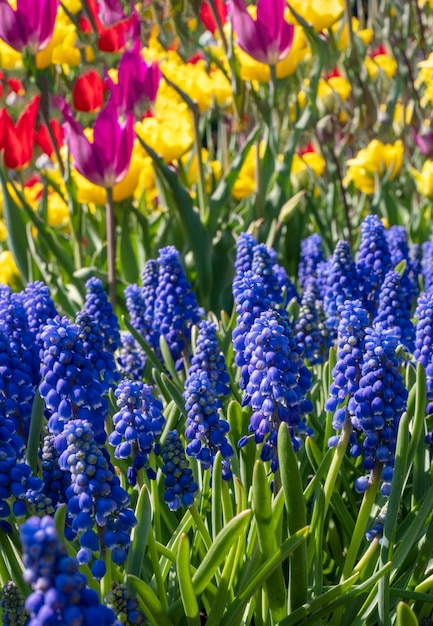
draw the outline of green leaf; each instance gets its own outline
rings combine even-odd
[[[248,524],[251,518],[252,510],[247,510],[234,517],[221,531],[213,542],[203,561],[201,562],[192,579],[195,592],[198,597],[206,588],[222,563],[231,547],[245,531]]]
[[[173,623],[167,615],[160,601],[154,591],[144,581],[131,574],[126,578],[135,590],[141,607],[150,621],[155,626],[174,626]]]
[[[138,496],[135,512],[137,523],[132,532],[131,543],[126,564],[126,573],[139,577],[150,531],[152,516],[152,509],[149,491],[146,485],[143,485]]]
[[[45,403],[38,390],[33,401],[31,414],[29,434],[28,438],[26,454],[26,459],[28,464],[31,468],[33,473],[37,475],[39,462],[39,446],[41,437],[42,427],[45,419],[44,414]]]
[[[222,526],[222,459],[221,452],[218,451],[214,460],[212,472],[212,500],[211,505],[212,527],[212,537],[214,541],[221,530]]]
[[[199,281],[199,289],[202,303],[208,298],[209,287],[212,283],[211,250],[212,248],[209,234],[201,221],[198,212],[194,210],[192,198],[186,189],[182,186],[176,173],[170,169],[156,152],[139,137],[138,139],[153,160],[155,171],[164,184],[164,190],[170,192],[167,201],[171,203],[171,209],[179,214],[188,239],[189,246],[193,254]]]
[[[251,148],[259,135],[260,127],[255,127],[247,138],[241,152],[235,158],[232,162],[215,190],[209,200],[209,220],[208,224],[209,230],[213,233],[217,225],[221,211],[225,208],[230,197],[231,192],[238,177],[241,169]]]
[[[199,612],[199,606],[194,591],[190,570],[190,546],[187,534],[182,534],[179,541],[176,563],[179,587],[186,618],[189,626],[200,626],[201,622]]]
[[[14,202],[7,186],[7,176],[4,167],[0,167],[0,179],[3,195],[3,213],[7,229],[7,237],[8,247],[12,253],[16,264],[25,282],[29,282],[29,270],[27,254],[28,245],[26,231],[26,221],[22,208]]]
[[[252,508],[257,524],[257,531],[259,543],[259,547],[262,561],[264,561],[277,551],[278,547],[276,535],[276,526],[274,520],[270,485],[263,462],[259,460],[254,464],[252,490]],[[271,573],[266,583],[266,591],[273,622],[276,623],[282,619],[286,613],[286,588],[281,566]]]
[[[240,619],[247,603],[252,597],[263,585],[273,571],[280,566],[301,543],[306,540],[308,532],[308,528],[304,528],[288,539],[284,541],[274,554],[267,559],[259,568],[255,569],[245,585],[240,589],[236,590],[235,599],[228,609],[226,614],[221,622],[221,626],[237,626],[241,623]]]
[[[395,626],[418,626],[418,620],[414,612],[409,605],[403,602],[399,602],[397,606],[397,612],[396,617]]]
[[[121,229],[120,244],[120,264],[122,275],[127,283],[136,283],[139,276],[139,269],[134,248],[132,244],[131,230],[129,226],[129,221],[131,210],[132,209],[128,208],[123,213]]]
[[[288,531],[291,536],[307,524],[306,506],[297,456],[294,451],[288,426],[283,422],[280,426],[278,433],[278,453],[280,473],[287,515]],[[289,608],[293,610],[305,603],[308,596],[308,573],[307,546],[305,542],[291,555],[289,562],[290,566],[289,583]]]

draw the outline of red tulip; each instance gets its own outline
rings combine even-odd
[[[0,113],[0,151],[3,151],[5,166],[11,169],[20,169],[25,167],[31,162],[34,145],[34,129],[39,105],[40,97],[36,96],[18,118],[16,125],[14,123],[7,110],[3,108]]]
[[[217,26],[215,18],[212,10],[208,2],[206,1],[202,3],[199,15],[202,22],[206,29],[214,34],[217,30]],[[227,8],[223,0],[215,0],[215,8],[219,18],[221,24],[225,24],[227,20]]]
[[[49,134],[46,125],[40,124],[34,136],[34,141],[41,149],[44,153],[51,157],[54,151],[53,145]],[[54,136],[56,143],[59,148],[63,145],[64,133],[63,128],[59,122],[55,119],[50,121],[50,126]]]
[[[74,110],[85,112],[95,112],[102,107],[104,100],[104,92],[107,88],[104,81],[95,70],[92,70],[87,73],[79,77],[75,82],[72,93]]]

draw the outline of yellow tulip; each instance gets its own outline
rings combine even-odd
[[[403,143],[399,140],[392,144],[384,144],[375,138],[366,148],[359,151],[356,157],[347,161],[348,169],[347,174],[344,180],[344,184],[346,185],[353,181],[355,187],[364,193],[369,194],[373,193],[375,189],[375,177],[382,177],[387,173],[390,180],[394,179],[401,169],[403,161]]]
[[[367,56],[364,62],[365,66],[370,77],[375,78],[379,75],[380,70],[390,79],[396,74],[397,68],[397,63],[394,58],[390,55],[386,53],[380,53],[382,54],[377,54],[372,57]]]
[[[296,153],[293,156],[291,172],[291,181],[293,186],[298,189],[307,187],[310,183],[312,178],[311,174],[319,178],[323,173],[325,169],[326,163],[323,157],[316,152],[311,150],[300,155]]]
[[[2,69],[9,70],[21,69],[23,67],[22,58],[21,54],[13,49],[0,39],[0,66]]]
[[[12,254],[8,249],[0,253],[0,284],[8,285],[12,287],[16,287],[19,282],[20,274],[18,269],[15,263],[14,258]]]
[[[330,27],[341,18],[344,11],[344,0],[290,0],[290,6],[306,21],[313,27],[316,32],[320,32]],[[290,19],[294,24],[296,19],[292,16]]]
[[[415,182],[417,190],[420,194],[427,197],[431,199],[433,198],[433,160],[428,160],[424,162],[421,172],[413,168],[410,169],[410,170]]]

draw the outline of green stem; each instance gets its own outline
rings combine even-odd
[[[212,544],[212,539],[204,523],[202,518],[194,504],[189,509],[189,510],[199,532],[202,538],[204,544],[207,550],[209,550]]]
[[[352,431],[352,424],[346,412],[346,418],[344,423],[339,441],[328,472],[324,487],[325,500],[324,503],[324,515],[326,515],[337,479],[340,468],[344,458]]]
[[[358,515],[355,527],[346,557],[341,578],[342,582],[348,578],[352,574],[358,552],[364,537],[365,530],[370,516],[371,510],[375,500],[382,472],[382,464],[377,463],[372,471],[371,481],[367,490],[364,495]]]
[[[155,537],[152,530],[151,530],[148,537],[148,541],[149,555],[152,563],[156,584],[157,586],[159,599],[165,611],[169,610],[168,609],[168,604],[166,591],[163,580],[160,566],[156,542]]]
[[[10,575],[2,554],[0,551],[0,581],[2,586],[4,586],[10,579]]]
[[[106,190],[107,195],[106,214],[106,226],[107,246],[108,268],[108,289],[110,301],[114,311],[116,305],[116,241],[115,220],[113,194],[113,191],[111,187],[107,187]]]
[[[209,217],[209,209],[205,185],[205,179],[202,155],[202,148],[200,139],[199,122],[199,110],[198,106],[195,102],[192,108],[193,128],[193,137],[194,149],[197,160],[198,182],[197,180],[198,192],[198,201],[201,221],[203,224],[207,224]]]

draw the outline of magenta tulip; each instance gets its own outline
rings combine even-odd
[[[98,11],[102,24],[106,27],[112,26],[117,23],[127,18],[118,0],[99,0],[98,5]]]
[[[257,61],[270,65],[274,65],[287,56],[292,46],[294,33],[294,26],[285,21],[284,12],[287,5],[285,0],[259,0],[257,6],[257,16],[256,21],[251,17],[243,0],[229,0],[229,6],[231,10],[233,29],[236,34],[238,43],[241,49]]]
[[[129,169],[134,140],[133,116],[128,114],[124,123],[119,122],[117,109],[110,102],[101,110],[94,124],[93,137],[93,142],[89,141],[85,135],[82,127],[75,119],[69,106],[64,100],[56,100],[60,105],[64,119],[65,132],[76,170],[94,184],[107,188],[111,188],[125,177]]]
[[[0,0],[0,38],[15,50],[21,53],[26,47],[34,54],[46,48],[52,37],[57,11],[59,4],[59,0],[17,0],[17,8],[15,12],[7,0]]]
[[[137,117],[141,117],[142,105],[148,108],[148,104],[155,101],[156,96],[161,76],[161,72],[157,64],[153,64],[147,65],[140,54],[139,45],[135,45],[132,49],[126,51],[123,55],[119,63],[118,70],[118,82],[115,84],[107,74],[106,79],[106,83],[111,92],[110,101],[118,110],[120,114],[134,113]]]
[[[428,158],[433,158],[433,132],[427,132],[422,134],[414,136],[415,141],[421,153]]]

